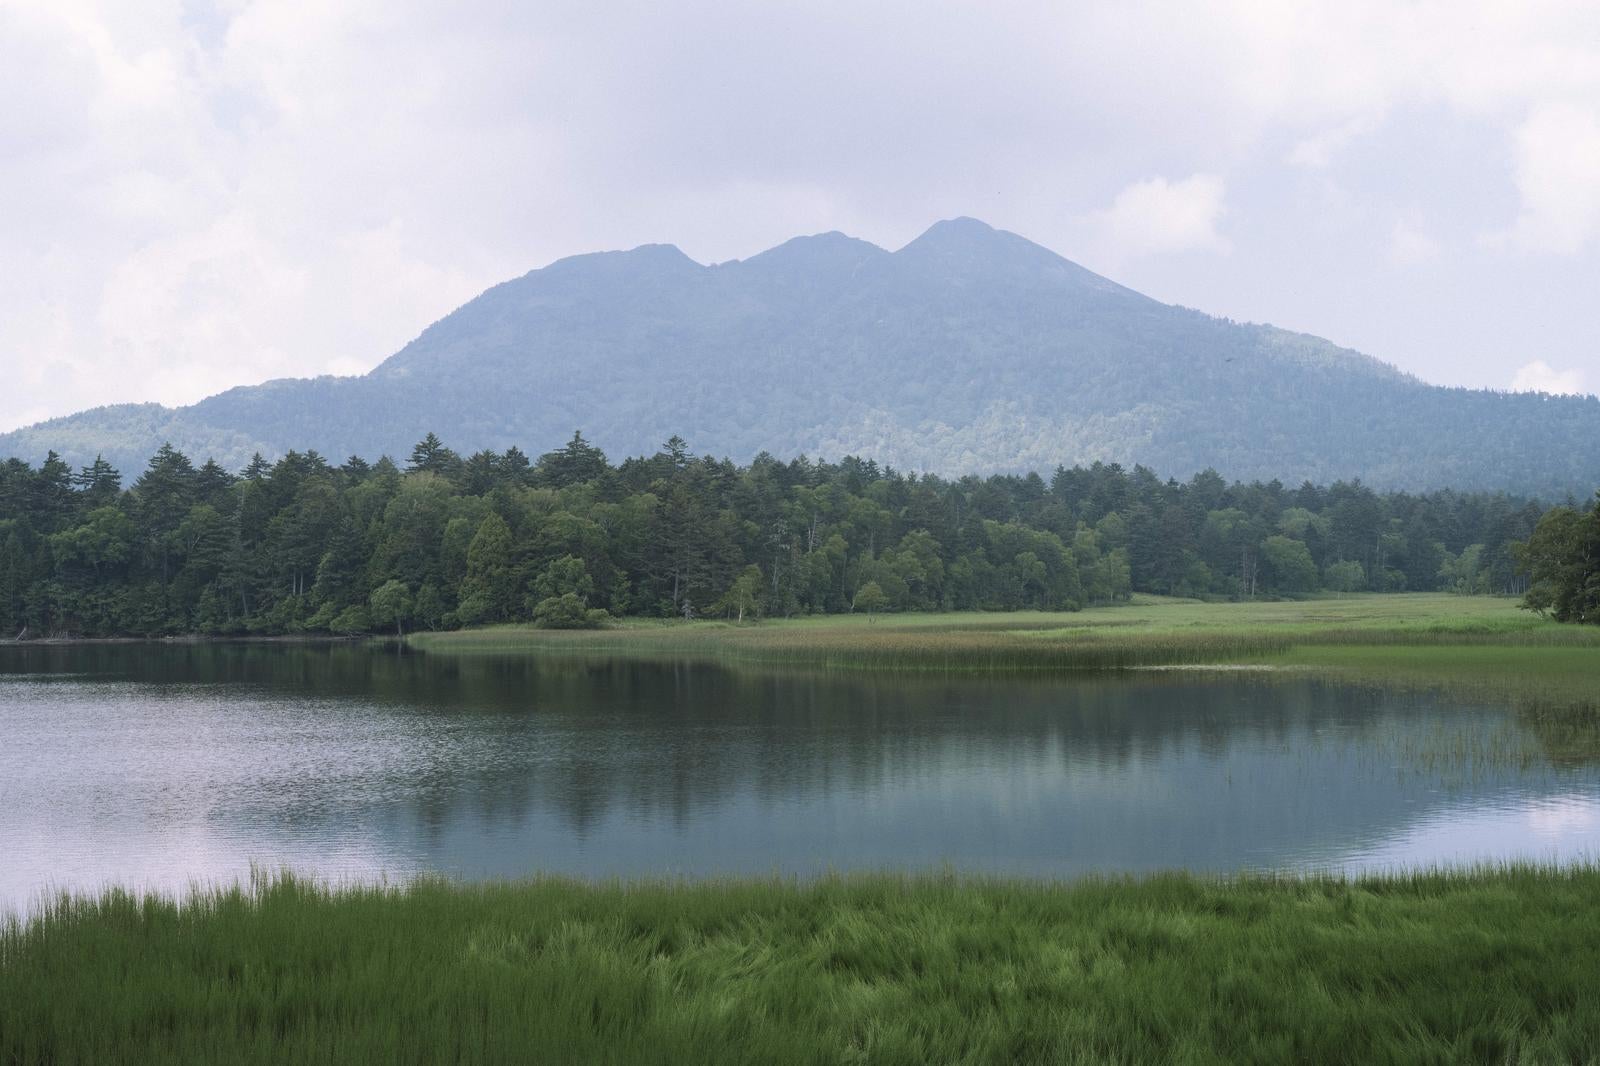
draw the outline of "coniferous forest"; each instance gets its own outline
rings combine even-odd
[[[393,632],[514,621],[578,628],[619,616],[755,618],[857,610],[1070,610],[1143,592],[1239,600],[1373,589],[1516,593],[1566,621],[1600,619],[1600,511],[1574,504],[1553,508],[1503,493],[1377,493],[1356,481],[1331,484],[1229,483],[1210,470],[1178,483],[1143,467],[1095,464],[1042,475],[947,478],[905,474],[861,458],[829,462],[759,456],[747,466],[696,455],[676,436],[654,454],[613,464],[579,433],[565,447],[532,460],[515,448],[460,457],[430,433],[402,464],[352,458],[337,466],[312,451],[256,460],[237,473],[163,447],[129,483],[104,460],[74,471],[52,453],[38,468],[14,458],[0,468],[0,626],[5,637]]]

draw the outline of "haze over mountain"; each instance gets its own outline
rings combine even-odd
[[[571,257],[490,289],[442,319],[365,376],[278,380],[225,392],[183,409],[144,403],[95,409],[0,435],[0,453],[36,461],[52,448],[77,466],[102,453],[131,477],[162,442],[237,469],[257,450],[267,457],[311,447],[337,460],[348,454],[404,456],[430,430],[460,452],[516,445],[531,453],[557,446],[577,428],[614,456],[650,452],[677,433],[698,452],[746,460],[756,454],[868,457],[905,469],[953,473],[1039,470],[1099,460],[1139,463],[1180,478],[1209,466],[1232,478],[1361,479],[1384,488],[1502,488],[1549,495],[1590,492],[1600,468],[1600,399],[1439,388],[1321,339],[1268,326],[1236,323],[1151,300],[1011,233],[965,218],[941,222],[895,253],[838,233],[797,238],[746,260],[704,266],[666,244]]]

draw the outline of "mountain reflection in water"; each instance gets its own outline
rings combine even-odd
[[[364,879],[433,870],[459,876],[720,874],[928,868],[1048,876],[1163,869],[1359,868],[1517,858],[1566,861],[1600,853],[1600,769],[1574,753],[1571,720],[1550,709],[1455,703],[1444,697],[1251,674],[1166,674],[999,680],[776,672],[704,664],[425,656],[357,645],[126,645],[0,648],[0,906],[22,907],[46,887],[92,887],[111,881],[169,889],[246,874],[252,864]]]

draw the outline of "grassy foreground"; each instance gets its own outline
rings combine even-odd
[[[817,668],[1002,673],[1206,665],[1242,665],[1311,671],[1379,682],[1448,684],[1510,695],[1592,701],[1600,690],[1600,627],[1564,626],[1521,611],[1514,599],[1433,594],[1393,594],[1267,603],[1202,603],[1140,596],[1130,605],[1094,608],[1077,613],[937,614],[815,617],[738,626],[719,621],[683,622],[629,620],[605,631],[563,632],[512,626],[410,636],[412,645],[433,653],[584,655],[697,658],[730,662]]]
[[[1592,1062],[1600,1043],[1600,870],[1507,869],[1355,880],[1258,878],[1217,881],[1181,875],[1060,885],[937,878],[589,886],[559,881],[469,886],[424,881],[402,888],[325,889],[287,877],[197,896],[184,904],[120,894],[62,900],[0,932],[0,1063],[222,1062],[965,1063],[1058,1062],[1201,1063]]]

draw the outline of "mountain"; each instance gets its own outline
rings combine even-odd
[[[895,253],[835,232],[795,239],[749,259],[706,266],[665,244],[571,257],[490,289],[442,319],[365,376],[280,380],[234,389],[181,409],[145,404],[100,408],[0,435],[0,453],[37,460],[52,447],[76,466],[101,452],[131,475],[162,442],[239,468],[258,450],[270,458],[288,449],[403,457],[430,430],[461,452],[515,445],[535,453],[561,444],[577,427],[614,456],[650,452],[678,433],[698,452],[746,460],[756,454],[868,457],[905,469],[953,473],[1040,470],[1096,460],[1138,462],[1179,478],[1210,466],[1230,477],[1321,481],[1357,477],[1382,488],[1503,488],[1548,495],[1591,492],[1600,476],[1600,400],[1441,388],[1319,338],[1165,305],[1108,280],[1016,235],[965,218],[941,222]]]

